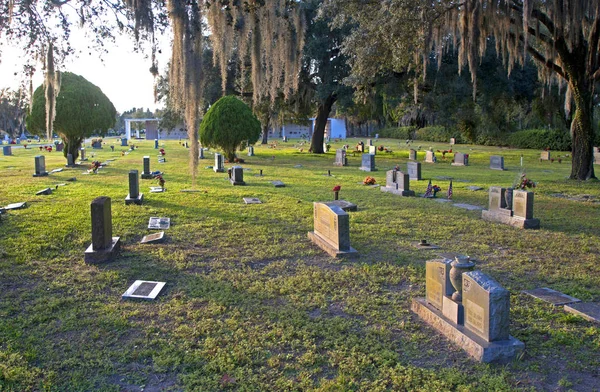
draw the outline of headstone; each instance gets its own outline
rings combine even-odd
[[[224,156],[218,153],[215,153],[214,155],[215,159],[215,163],[213,169],[216,172],[224,172]]]
[[[199,149],[199,159],[205,159],[204,152],[204,150],[201,146]]]
[[[92,142],[92,148],[95,149],[102,149],[102,142],[98,140]]]
[[[426,151],[426,155],[425,160],[426,163],[435,163],[436,161],[435,157],[435,153],[432,151],[428,151],[430,150]]]
[[[463,273],[463,290],[464,324],[466,329],[474,333],[488,342],[508,340],[509,336],[510,293],[490,277],[480,271],[471,271]]]
[[[360,168],[359,167],[360,170],[369,172],[377,170],[375,166],[375,155],[369,154],[362,154],[362,164]]]
[[[421,163],[419,162],[407,162],[407,170],[409,177],[410,180],[420,180],[422,179],[421,174]]]
[[[455,153],[454,158],[454,162],[451,164],[454,166],[468,166],[468,154],[459,153]]]
[[[552,304],[552,305],[557,306],[574,303],[581,302],[581,300],[558,291],[549,288],[543,287],[545,288],[538,288],[530,290],[525,290],[522,292],[533,297]]]
[[[373,145],[372,139],[368,139],[367,144],[370,148],[371,145],[372,147]]]
[[[111,203],[111,199],[105,196],[101,196],[93,200],[91,204],[92,243],[85,252],[84,258],[85,262],[95,264],[111,261],[119,250],[120,244],[119,237],[112,237],[112,226]]]
[[[232,185],[245,185],[245,183],[243,180],[243,168],[240,166],[233,166],[231,169],[231,175],[230,179],[229,179]]]
[[[337,206],[329,206],[323,203],[314,203],[314,231],[308,233],[308,237],[316,244],[333,257],[349,256],[358,253],[350,246],[349,223],[349,215]]]
[[[59,152],[63,152],[64,148],[64,144],[63,143],[59,143],[54,147],[56,147],[56,151]]]
[[[325,140],[323,143],[323,152],[328,152],[327,147],[327,143]]]
[[[526,219],[533,219],[533,215],[534,193],[530,192],[518,190],[513,190],[513,206],[512,210],[515,217],[520,217]]]
[[[12,203],[2,208],[2,209],[7,210],[12,210],[21,209],[26,207],[26,202],[19,202],[17,203]]]
[[[37,192],[36,191],[36,195],[48,195],[52,194],[52,190],[51,188],[47,188],[42,190],[41,190]]]
[[[550,151],[542,151],[540,155],[540,161],[545,161],[550,160]]]
[[[386,172],[386,186],[380,188],[382,192],[386,192],[395,194],[403,196],[414,196],[416,192],[409,190],[409,177],[408,173],[404,173],[400,171],[392,170]]]
[[[11,156],[12,154],[12,150],[11,146],[3,146],[3,155],[6,156]]]
[[[501,187],[490,187],[489,192],[489,211],[497,211],[501,209],[505,209],[506,207],[505,193],[506,189]]]
[[[413,149],[410,149],[409,152],[409,158],[407,159],[412,160],[416,160],[417,158],[417,151]]]
[[[248,146],[248,156],[252,156],[256,155],[254,153],[254,147],[252,146]]]
[[[369,154],[374,155],[376,155],[376,147],[371,145],[370,147],[369,145]]]
[[[129,193],[125,200],[125,205],[134,204],[141,205],[143,201],[143,193],[139,193],[139,183],[138,170],[129,170]]]
[[[262,202],[257,198],[252,198],[244,197],[243,200],[245,204],[262,204]]]
[[[525,229],[540,229],[540,220],[533,218],[533,207],[534,193],[530,192],[518,190],[513,190],[512,203],[512,209],[507,206],[504,196],[508,190],[498,187],[490,187],[489,201],[490,205],[489,210],[482,210],[482,218],[487,221],[498,222]]]
[[[163,242],[165,237],[164,236],[165,232],[161,230],[161,232],[144,236],[140,242],[140,243],[144,244],[145,243],[158,243]]]
[[[125,138],[121,138],[121,146],[128,146],[128,139],[124,137]]]
[[[85,148],[80,148],[80,160],[83,161],[87,161],[86,154],[86,152]]]
[[[155,176],[151,173],[150,168],[150,156],[144,156],[143,159],[143,171],[141,175],[142,180],[143,179],[151,179]]]
[[[154,229],[165,230],[170,228],[170,218],[162,217],[151,217],[149,220],[148,229]]]
[[[39,156],[35,156],[35,173],[32,175],[35,177],[47,176],[49,174],[48,173],[45,168],[45,157],[41,155],[37,155]]]
[[[154,148],[157,149],[159,148],[159,143],[158,139],[154,139]]]
[[[455,145],[456,143],[456,139],[454,138],[450,138],[450,145]]]
[[[278,180],[274,180],[276,181],[271,181],[272,184],[277,188],[281,187],[285,187],[285,185],[282,181]]]
[[[75,166],[73,155],[69,153],[68,155],[67,153],[67,167],[71,167]]]
[[[165,282],[146,281],[140,280],[136,280],[127,290],[122,296],[123,299],[141,299],[154,300],[165,286]]]
[[[442,311],[444,296],[451,296],[455,290],[451,284],[449,275],[451,267],[452,259],[442,259],[430,260],[426,262],[426,297],[427,302],[440,311]]]
[[[348,165],[346,153],[346,150],[342,149],[337,149],[336,152],[336,156],[334,164],[336,166],[346,166]]]
[[[505,170],[504,167],[504,157],[502,156],[490,156],[490,169],[497,170]]]

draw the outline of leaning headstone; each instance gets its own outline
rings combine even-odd
[[[362,164],[360,168],[359,167],[360,170],[369,172],[377,170],[375,166],[375,155],[369,154],[362,154]]]
[[[45,168],[45,157],[42,155],[37,155],[39,156],[35,156],[35,173],[32,175],[35,177],[39,177],[45,176],[49,175]]]
[[[95,264],[111,261],[115,256],[119,249],[120,245],[119,237],[112,237],[112,226],[111,203],[111,199],[105,196],[101,196],[93,200],[91,204],[92,243],[85,252],[84,257],[85,262]]]
[[[369,154],[374,155],[376,155],[376,147],[371,145],[369,147]]]
[[[11,156],[12,154],[12,150],[11,146],[3,146],[3,155],[6,156]]]
[[[122,299],[141,299],[154,300],[165,286],[166,282],[145,281],[141,280],[136,280],[127,290],[122,296]]]
[[[336,155],[334,165],[337,166],[346,166],[348,165],[346,153],[346,150],[342,149],[337,149],[336,151]]]
[[[435,153],[432,151],[428,150],[427,152],[426,150],[425,162],[428,163],[435,163],[436,161]]]
[[[405,196],[415,196],[415,192],[409,189],[410,185],[409,177],[408,173],[404,173],[400,171],[392,170],[386,172],[386,187],[380,187],[381,191],[398,195]]]
[[[454,158],[454,162],[451,164],[454,166],[468,166],[468,159],[469,155],[468,154],[460,153],[455,153]]]
[[[256,155],[254,153],[254,147],[252,146],[248,146],[248,156],[252,156]]]
[[[413,149],[410,149],[409,152],[409,158],[407,159],[412,160],[416,160],[417,158],[417,151]]]
[[[540,155],[540,161],[545,161],[550,160],[550,151],[542,151]]]
[[[134,204],[141,205],[143,201],[143,193],[139,193],[139,183],[138,170],[130,170],[129,175],[129,193],[125,200],[125,205]]]
[[[490,169],[497,170],[505,170],[504,167],[504,157],[502,156],[490,156]]]
[[[407,170],[409,177],[410,180],[420,180],[422,179],[421,174],[421,163],[419,162],[407,162]]]
[[[75,165],[73,155],[69,153],[68,155],[67,153],[67,167],[74,167]]]
[[[232,185],[245,185],[245,183],[243,179],[243,168],[240,166],[233,166],[231,169],[231,176],[229,179]]]
[[[335,206],[329,206],[323,203],[314,203],[314,231],[308,233],[308,237],[317,245],[333,257],[340,257],[356,255],[357,251],[350,246],[349,223],[349,215],[339,207]]]
[[[215,161],[213,169],[216,172],[224,172],[224,156],[218,153],[214,153]]]
[[[80,161],[87,161],[86,152],[85,148],[80,148]]]
[[[42,190],[41,190],[37,192],[36,191],[36,195],[48,195],[52,194],[52,190],[51,188],[47,188]]]
[[[151,173],[150,168],[150,156],[144,156],[143,159],[143,171],[141,175],[142,180],[143,179],[151,179],[155,176]]]

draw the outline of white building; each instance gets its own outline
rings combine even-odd
[[[309,139],[312,135],[315,124],[315,118],[309,118],[310,122],[306,124],[294,124],[288,123],[274,129],[270,128],[269,135],[270,138],[279,138],[285,136],[289,138],[304,138]],[[325,130],[325,137],[345,139],[347,137],[347,133],[345,119],[328,118]]]

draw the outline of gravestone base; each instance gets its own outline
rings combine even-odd
[[[142,171],[141,178],[144,179],[153,179],[154,177],[155,176],[151,173],[143,173]]]
[[[229,180],[232,185],[237,186],[242,186],[247,184],[243,181],[236,181],[232,178],[229,179]]]
[[[341,208],[343,210],[347,212],[350,211],[357,211],[357,205],[348,201],[344,200],[336,200],[332,201],[326,202],[323,203],[329,206],[337,206]]]
[[[134,204],[141,205],[143,202],[143,193],[140,193],[137,198],[131,198],[129,193],[125,199],[125,204],[127,205]]]
[[[482,219],[491,222],[496,222],[505,224],[510,225],[514,227],[525,229],[540,229],[540,220],[535,218],[531,219],[528,219],[521,217],[512,216],[512,211],[510,210],[501,209],[496,211],[482,210]]]
[[[308,232],[308,238],[314,243],[329,254],[332,258],[349,258],[353,257],[358,256],[358,252],[354,248],[350,247],[349,251],[343,251],[335,248],[326,240],[313,231]]]
[[[384,192],[391,193],[396,195],[407,196],[415,196],[415,192],[411,190],[407,190],[397,189],[393,187],[389,187],[385,186],[386,187],[380,187],[381,191]]]
[[[525,347],[524,343],[511,336],[507,340],[488,342],[466,329],[464,326],[458,325],[445,318],[442,313],[427,303],[425,298],[414,298],[410,309],[428,324],[434,328],[448,339],[459,346],[477,361],[485,363],[506,363],[518,358],[523,351]]]
[[[377,169],[372,169],[368,167],[361,166],[360,168],[359,166],[359,170],[368,172],[377,171]]]
[[[33,177],[41,177],[48,176],[48,172],[46,171],[44,172],[39,173],[35,173],[34,172]]]
[[[112,261],[118,252],[120,248],[120,237],[112,237],[112,242],[111,246],[105,249],[98,250],[94,250],[92,244],[88,247],[84,254],[84,259],[85,263],[90,264],[99,264],[108,262]]]

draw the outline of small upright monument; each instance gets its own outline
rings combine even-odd
[[[501,170],[501,171],[505,170],[504,167],[504,157],[502,156],[490,156],[490,169],[497,170]]]
[[[314,231],[307,233],[312,242],[320,247],[333,257],[346,257],[356,255],[357,251],[350,246],[349,225],[349,215],[337,205],[328,205],[324,203],[318,203],[314,202]]]
[[[417,160],[417,151],[413,149],[410,149],[409,152],[409,160]]]
[[[150,168],[150,156],[144,156],[143,159],[143,171],[141,175],[142,180],[143,179],[151,179],[155,176],[151,173]]]
[[[8,146],[3,146],[3,155],[6,156],[11,156],[12,154],[12,149],[10,145]]]
[[[66,166],[69,167],[74,167],[76,166],[74,160],[73,155],[70,153],[68,153],[67,156],[67,162]]]
[[[45,168],[45,157],[42,155],[38,155],[34,157],[35,161],[35,172],[32,177],[39,177],[48,176],[48,173]]]
[[[460,153],[456,152],[454,156],[454,162],[451,164],[454,166],[468,166],[469,162],[468,163],[469,156],[468,154]]]
[[[428,150],[427,152],[426,150],[425,162],[428,163],[436,163],[436,159],[435,152],[431,151],[433,150]]]
[[[362,164],[360,168],[359,169],[363,171],[371,172],[377,170],[375,166],[375,155],[369,154],[362,154]]]
[[[410,180],[420,180],[422,179],[421,174],[421,164],[422,163],[414,161],[416,162],[407,162],[407,170],[409,177]]]
[[[224,172],[224,156],[218,153],[216,153],[214,154],[215,160],[215,164],[214,162],[213,170],[216,172]]]
[[[336,151],[336,155],[334,165],[337,166],[347,166],[348,164],[346,153],[346,149],[337,149]]]
[[[80,161],[86,161],[88,160],[86,156],[86,149],[82,147],[81,149],[80,147]]]
[[[125,205],[134,204],[141,205],[143,201],[143,193],[139,193],[139,183],[138,170],[130,170],[129,175],[129,193],[125,200]]]
[[[240,166],[233,166],[232,168],[228,170],[228,171],[230,175],[229,179],[232,185],[245,185],[245,183],[243,179],[243,168]]]
[[[415,192],[409,189],[410,186],[409,175],[400,171],[395,170],[391,170],[386,173],[386,187],[380,187],[381,191],[403,196],[415,196]]]
[[[248,156],[255,156],[254,151],[254,146],[248,146]]]
[[[112,237],[112,226],[111,203],[111,199],[105,196],[101,196],[93,200],[91,204],[92,243],[85,252],[84,259],[86,263],[97,264],[111,261],[116,255],[120,247],[120,241],[119,237]]]

